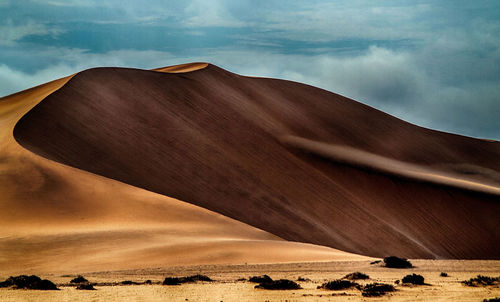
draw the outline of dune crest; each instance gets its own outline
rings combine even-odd
[[[80,73],[21,118],[14,130],[15,139],[27,149],[52,160],[197,205],[259,228],[287,240],[324,245],[355,253],[374,256],[396,254],[406,257],[433,258],[500,259],[500,246],[498,188],[500,165],[500,143],[470,138],[421,128],[349,99],[311,86],[281,80],[243,77],[211,65],[195,64],[169,70],[198,70],[183,75],[121,68],[97,68]],[[326,157],[321,152],[279,140],[284,137],[295,137],[364,154],[364,162],[345,162],[345,158]],[[418,168],[419,178],[399,171],[402,163]],[[392,170],[379,172],[388,166]]]

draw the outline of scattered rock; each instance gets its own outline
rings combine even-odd
[[[445,272],[441,272],[440,275],[440,277],[448,277],[448,274]]]
[[[25,275],[22,275],[14,277],[12,276],[0,283],[0,287],[11,287],[15,289],[20,289],[41,290],[59,290],[55,284],[49,280],[43,280],[39,277],[34,275],[29,276]]]
[[[87,282],[88,283],[81,283],[75,288],[78,290],[96,290],[93,286],[93,285]]]
[[[369,279],[369,276],[360,272],[352,272],[354,273],[350,273],[344,276],[342,279],[353,280],[362,280]]]
[[[402,282],[404,284],[409,284],[422,285],[426,284],[424,282],[424,277],[420,275],[414,274],[410,274],[412,275],[405,275],[407,276],[403,277]]]
[[[316,287],[319,289],[338,290],[342,290],[358,286],[360,285],[356,283],[347,280],[343,280],[339,279],[338,280],[334,280],[326,283],[324,283],[320,286]]]
[[[370,284],[366,284],[368,285],[358,287],[358,289],[362,290],[362,296],[367,297],[376,297],[384,295],[388,292],[392,292],[395,291],[395,287],[389,284],[377,283],[372,283]]]
[[[495,285],[500,283],[500,277],[491,277],[480,275],[476,277],[465,281],[462,281],[462,283],[468,286],[475,286],[473,287],[480,286],[488,286]]]
[[[386,267],[393,268],[411,268],[414,266],[408,260],[404,258],[400,258],[395,256],[391,256],[384,258],[384,262]]]
[[[395,280],[394,283],[398,285],[400,282],[400,280]]]
[[[273,281],[271,277],[267,275],[264,275],[260,276],[256,276],[250,277],[248,281],[254,283],[258,283],[271,282]]]
[[[78,276],[70,281],[70,283],[78,284],[79,283],[88,283],[89,281],[87,279],[80,275],[78,275]]]
[[[280,279],[280,280],[264,282],[260,284],[255,286],[255,288],[265,289],[270,290],[288,290],[301,289],[301,286],[295,282],[290,280],[284,279]]]
[[[299,276],[297,280],[297,281],[304,282],[310,282],[311,280],[311,279],[303,277],[301,277]]]

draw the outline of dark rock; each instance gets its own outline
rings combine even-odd
[[[311,280],[311,279],[303,277],[301,277],[299,276],[297,280],[297,281],[304,282],[310,282]]]
[[[362,280],[369,279],[369,276],[360,272],[355,272],[348,274],[341,279],[354,280]]]
[[[152,281],[150,280],[146,280],[144,283],[144,284],[149,285],[153,284],[152,283]]]
[[[377,283],[372,283],[370,284],[366,284],[368,285],[358,287],[358,289],[362,290],[362,296],[367,297],[376,297],[384,295],[388,292],[392,292],[395,291],[395,287],[389,284]]]
[[[403,277],[402,282],[404,285],[405,283],[407,284],[424,285],[424,277],[420,275],[414,274],[410,274],[412,275],[405,275],[407,276]]]
[[[78,275],[78,276],[70,281],[70,283],[88,283],[89,281],[87,279],[80,275]]]
[[[264,275],[260,276],[256,276],[250,277],[248,281],[250,282],[257,283],[271,282],[273,281],[272,278],[267,275]]]
[[[500,297],[495,297],[497,298],[484,299],[483,302],[500,302]]]
[[[280,280],[264,282],[260,284],[255,286],[255,288],[265,289],[270,290],[288,290],[301,289],[301,286],[295,282],[290,280],[284,279],[280,279]]]
[[[357,283],[346,280],[342,280],[338,279],[340,280],[335,280],[325,283],[324,283],[320,286],[318,286],[318,289],[339,290],[342,290],[358,286],[358,284]]]
[[[385,267],[394,268],[411,268],[414,266],[408,260],[404,258],[400,258],[395,256],[391,256],[384,258]]]
[[[58,290],[57,286],[52,282],[48,280],[43,280],[39,277],[34,275],[29,276],[25,275],[22,275],[14,277],[12,276],[6,280],[0,283],[0,287],[11,287],[15,289],[21,289],[42,290]]]
[[[369,263],[372,264],[377,264],[383,262],[380,260],[376,260],[372,262]]]
[[[448,277],[448,274],[445,272],[441,272],[440,275],[442,277]]]

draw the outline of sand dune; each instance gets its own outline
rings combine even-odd
[[[166,266],[205,263],[255,263],[350,259],[365,259],[364,257],[342,252],[329,248],[285,241],[276,236],[199,207],[165,196],[154,193],[43,158],[21,147],[14,139],[12,132],[19,119],[46,96],[64,85],[72,77],[68,77],[0,99],[0,274],[12,274],[60,271],[66,272]],[[184,70],[177,67],[176,72]]]
[[[124,68],[99,68],[81,72],[23,116],[14,129],[14,137],[23,147],[49,159],[154,192],[182,200],[225,215],[288,240],[325,245],[351,252],[374,256],[393,254],[416,258],[500,258],[500,206],[499,201],[500,143],[470,138],[421,128],[341,96],[313,87],[288,81],[245,77],[230,73],[215,66],[198,63],[157,71],[193,71],[188,73],[170,74]],[[76,186],[81,186],[74,176],[44,173]],[[329,146],[327,155],[322,148],[304,148],[304,142],[315,142],[315,146]],[[331,146],[341,147],[345,152],[331,154]],[[51,162],[51,166],[70,171],[67,167]],[[124,201],[113,199],[111,209]],[[92,207],[83,204],[81,211],[92,211]],[[112,181],[86,173],[107,183]],[[32,155],[39,162],[50,163]],[[30,109],[26,108],[13,122]],[[107,204],[111,198],[106,198],[101,204]],[[85,173],[73,168],[72,173]],[[118,192],[103,185],[110,192]],[[258,236],[271,236],[262,232]]]

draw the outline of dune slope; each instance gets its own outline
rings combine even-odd
[[[218,214],[187,203],[55,162],[39,156],[20,146],[14,139],[12,132],[17,121],[42,99],[65,84],[72,77],[67,77],[0,99],[0,274],[4,277],[13,274],[60,272],[70,273],[92,271],[131,269],[141,269],[149,267],[223,263],[261,263],[303,261],[358,260],[366,258],[324,247],[286,241],[276,236]],[[205,65],[190,64],[187,70],[174,65],[175,72],[189,71]],[[173,68],[165,68],[166,73]]]
[[[416,258],[481,258],[500,259],[500,202],[500,143],[444,133],[418,127],[346,98],[314,87],[288,81],[243,77],[208,64],[205,68],[188,73],[169,74],[134,69],[100,68],[81,72],[27,113],[14,128],[14,136],[21,145],[42,156],[71,166],[204,207],[289,240],[325,245],[351,252],[374,256],[393,254]]]

